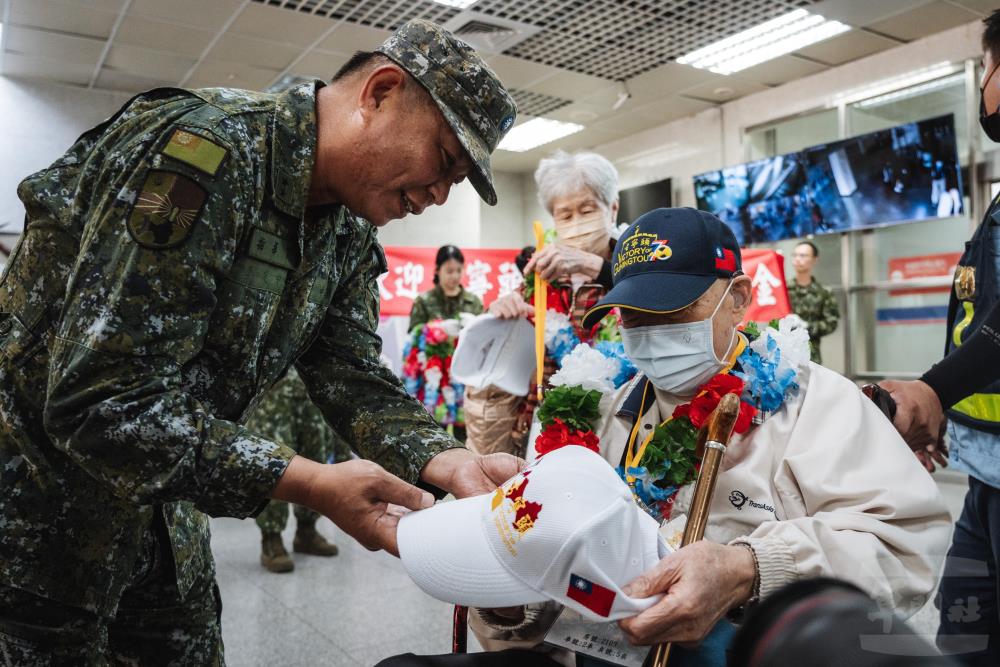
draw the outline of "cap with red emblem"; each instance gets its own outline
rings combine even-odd
[[[637,507],[627,486],[601,456],[582,446],[566,446],[545,455],[492,493],[445,503],[402,517],[397,534],[400,556],[407,573],[428,594],[450,603],[487,608],[505,607],[554,600],[596,621],[628,618],[651,606],[657,598],[632,599],[621,592],[624,586],[655,565],[668,549],[658,535],[658,523]]]

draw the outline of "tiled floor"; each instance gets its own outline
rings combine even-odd
[[[333,559],[292,554],[297,567],[293,573],[276,575],[265,571],[259,564],[259,533],[254,522],[215,518],[212,523],[213,545],[223,599],[223,630],[228,664],[232,667],[299,666],[370,667],[383,658],[410,651],[420,654],[443,653],[449,651],[452,607],[427,597],[410,582],[397,559],[383,553],[370,553],[339,532],[324,518],[319,527],[326,536],[335,536],[342,553]],[[957,516],[965,490],[964,477],[950,474],[938,479],[952,514]],[[937,612],[929,605],[910,620],[917,632],[933,634],[937,624]],[[285,535],[285,546],[290,549],[295,521],[292,517]]]
[[[327,537],[333,536],[341,551],[334,559],[292,554],[297,568],[290,574],[271,574],[259,565],[259,532],[254,522],[215,518],[212,523],[213,543],[223,601],[223,631],[228,665],[232,667],[301,666],[368,667],[389,656],[410,651],[418,653],[444,653],[450,649],[452,607],[429,598],[411,583],[398,560],[384,553],[371,553],[338,531],[324,518],[318,526]],[[286,548],[291,549],[294,519],[284,535]]]

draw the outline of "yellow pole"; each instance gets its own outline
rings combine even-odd
[[[534,277],[535,338],[536,350],[536,373],[537,395],[539,402],[543,397],[544,366],[545,354],[545,321],[547,309],[547,291],[545,282],[536,270]],[[536,243],[536,253],[544,247],[544,230],[541,222],[536,220],[533,224]]]

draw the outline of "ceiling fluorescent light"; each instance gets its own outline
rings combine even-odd
[[[511,129],[498,146],[498,149],[514,152],[524,152],[583,130],[583,125],[542,118],[535,118]]]
[[[434,0],[436,3],[447,6],[459,9],[465,9],[473,4],[478,0]]]
[[[678,58],[676,62],[722,74],[728,75],[792,52],[850,30],[850,26],[801,9],[791,12],[716,42]]]
[[[851,104],[897,91],[954,74],[959,70],[959,66],[946,62],[943,62],[900,75],[877,81],[860,88],[845,91],[834,96],[828,107],[835,107],[839,104]]]
[[[924,94],[963,82],[965,77],[963,73],[958,73],[943,78],[870,98],[857,102],[856,107],[861,108],[868,108],[881,106]]]

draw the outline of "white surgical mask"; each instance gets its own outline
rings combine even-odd
[[[730,291],[731,281],[718,305],[708,319],[690,323],[667,324],[621,329],[625,352],[635,365],[652,383],[657,389],[682,397],[692,396],[698,388],[719,372],[725,364],[736,338],[735,328],[726,352],[721,360],[715,355],[713,319]]]
[[[594,254],[599,254],[610,246],[610,226],[606,214],[602,211],[596,211],[582,216],[577,216],[565,221],[555,220],[555,226],[560,242],[577,249]]]

